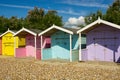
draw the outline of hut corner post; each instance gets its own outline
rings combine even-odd
[[[72,62],[72,35],[70,33],[70,62]]]
[[[16,57],[16,37],[14,37],[14,57]]]
[[[40,38],[41,42],[40,40],[41,44],[41,61],[43,59],[42,50],[42,48],[43,38],[41,34],[41,40]]]
[[[36,36],[34,37],[35,41],[35,60],[37,58],[36,55],[37,57],[36,50]]]
[[[82,56],[81,51],[81,33],[79,33],[79,61],[83,61],[82,60],[81,54]]]

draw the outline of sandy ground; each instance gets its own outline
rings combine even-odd
[[[71,62],[73,63],[68,62],[52,60],[48,61],[44,61],[36,60],[32,58],[23,59],[19,59],[11,57],[0,57],[0,80],[120,80],[120,64],[109,62]]]

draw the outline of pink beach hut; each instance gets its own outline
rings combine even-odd
[[[13,36],[18,36],[19,38],[18,44],[19,43],[21,43],[20,47],[19,45],[18,48],[15,49],[15,57],[19,58],[24,57],[35,57],[37,59],[41,59],[40,46],[40,36],[39,38],[37,34],[41,31],[40,30],[32,29],[29,30],[25,28],[20,29],[17,33],[16,31],[16,34]]]

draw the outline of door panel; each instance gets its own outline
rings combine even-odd
[[[5,55],[9,55],[13,56],[14,54],[14,45],[12,44],[10,45],[5,45],[4,48],[4,53]]]
[[[104,48],[103,44],[104,44],[103,40],[99,39],[96,39],[95,42],[95,59],[100,61],[104,61]]]
[[[115,52],[116,46],[116,41],[114,33],[116,31],[108,30],[110,31],[106,31],[105,34],[104,47],[105,45],[105,54],[104,52],[105,56],[105,61],[113,61],[113,57]]]
[[[117,49],[116,45],[116,41],[117,39],[115,37],[114,32],[106,31],[104,31],[100,33],[98,31],[97,34],[94,41],[95,41],[95,58],[96,60],[105,61],[114,61],[115,52],[118,51],[115,49]]]
[[[114,55],[113,56],[114,52],[113,49],[109,49],[108,47],[109,47],[113,48],[109,45],[108,44],[105,48],[104,56],[104,60],[107,61],[113,61],[113,57]],[[114,46],[113,47],[114,49]]]
[[[104,33],[99,30],[97,30],[95,34],[94,42],[95,46],[94,44],[95,48],[95,59],[100,61],[104,61],[104,45],[103,47],[104,43],[104,40],[102,38],[104,37]]]

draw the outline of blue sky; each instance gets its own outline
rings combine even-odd
[[[4,16],[10,18],[8,17],[15,16],[16,16],[20,18],[20,17],[24,17],[26,16],[28,11],[34,8],[34,6],[37,6],[38,8],[42,8],[46,10],[46,11],[49,10],[56,10],[60,16],[62,16],[64,22],[68,20],[69,18],[73,17],[77,18],[81,16],[85,16],[89,14],[97,11],[98,10],[102,10],[104,13],[108,7],[108,6],[112,4],[114,0],[0,0],[0,16]]]

